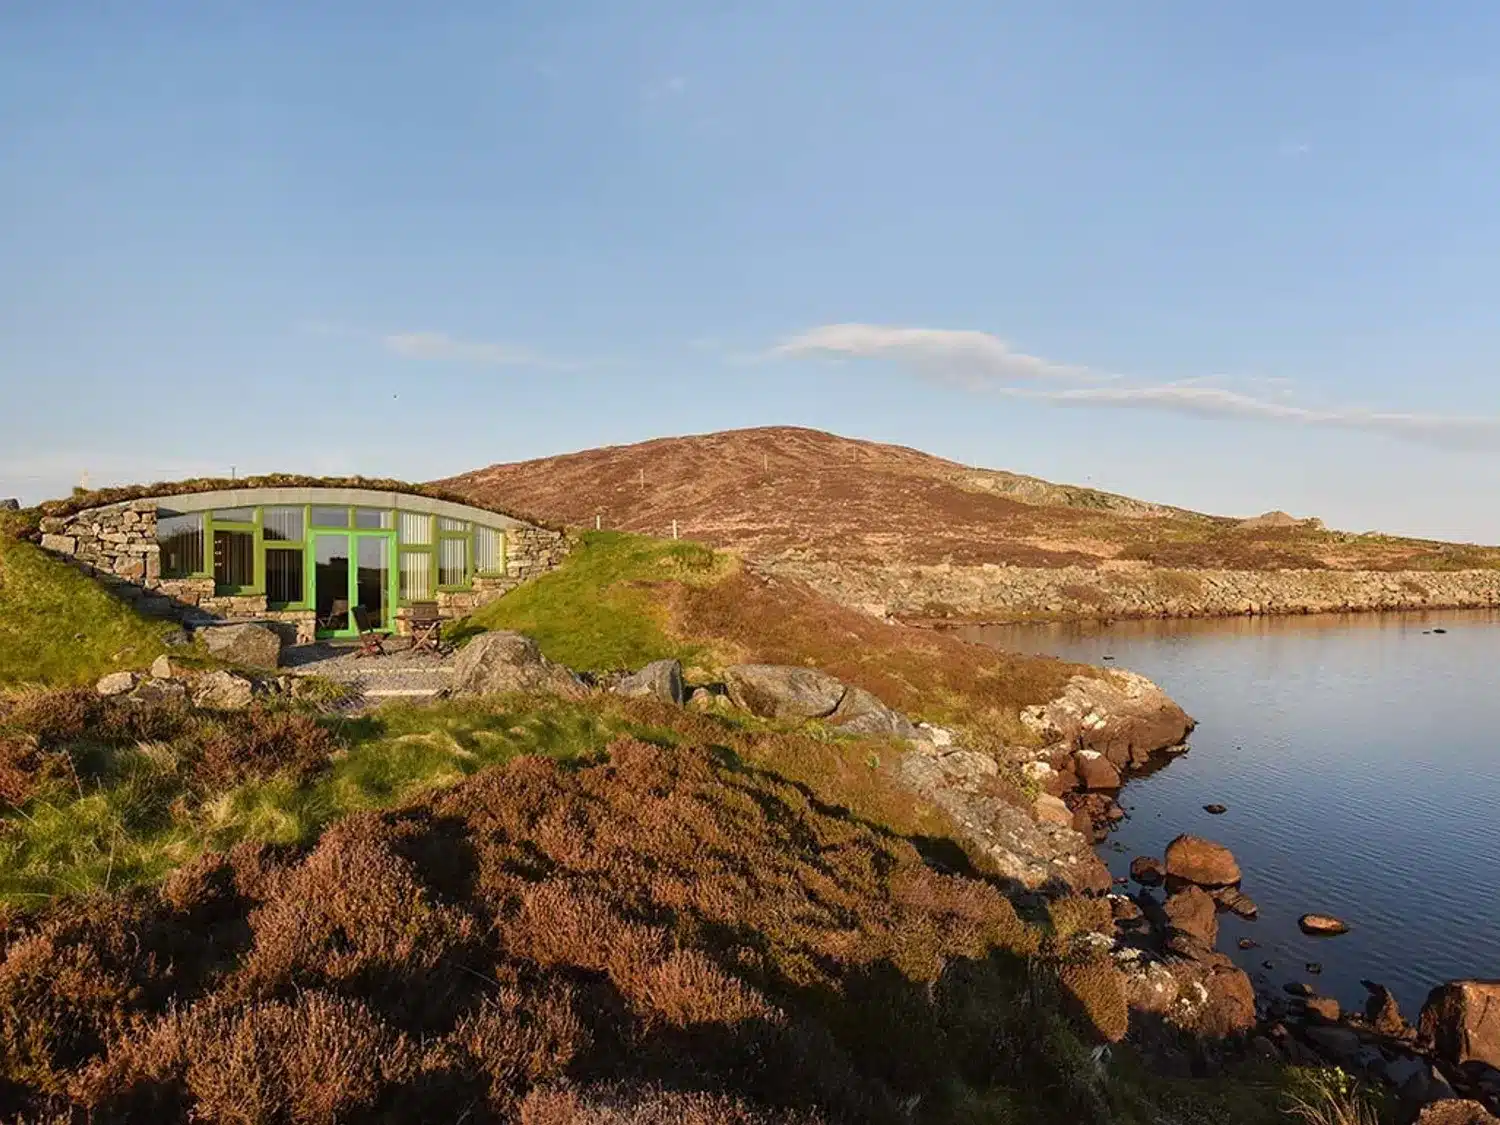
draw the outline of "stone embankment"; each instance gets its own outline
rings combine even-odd
[[[990,565],[872,566],[799,560],[773,563],[765,569],[805,581],[826,596],[882,616],[927,623],[952,621],[1002,623],[1040,619],[1194,617],[1500,607],[1500,570],[1406,571],[1164,569],[1136,563],[1106,562],[1097,567],[1031,568]]]

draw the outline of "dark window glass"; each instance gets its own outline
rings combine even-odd
[[[303,538],[303,528],[304,510],[299,507],[267,507],[263,513],[263,539],[269,542],[301,542]]]
[[[253,533],[242,531],[225,531],[216,529],[214,535],[214,577],[217,585],[226,588],[247,588],[254,586],[254,562],[255,554]]]
[[[169,515],[159,513],[157,528],[162,574],[167,577],[184,577],[204,572],[204,520],[200,513]]]
[[[266,592],[268,602],[273,605],[303,602],[304,556],[301,549],[266,549]]]
[[[311,521],[314,526],[345,528],[349,527],[349,509],[342,507],[315,507],[311,508]]]
[[[392,527],[392,512],[373,509],[362,508],[355,510],[355,527],[362,529],[388,529]]]

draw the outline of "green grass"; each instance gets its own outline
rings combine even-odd
[[[612,700],[578,703],[549,698],[493,698],[391,706],[354,720],[331,720],[341,745],[327,769],[300,783],[285,772],[254,779],[218,794],[196,794],[170,743],[112,747],[76,745],[69,751],[76,766],[0,818],[0,903],[31,908],[55,897],[153,883],[207,849],[226,849],[239,842],[310,843],[332,822],[353,812],[390,807],[523,755],[538,754],[566,761],[594,761],[618,737],[631,736],[659,744],[682,745],[707,728],[739,729],[732,721],[679,714],[680,726],[658,717],[649,706]]]
[[[108,672],[145,667],[162,651],[169,624],[144,618],[86,576],[29,544],[13,538],[0,526],[0,685],[37,684],[60,686],[90,683]]]
[[[549,658],[580,671],[632,670],[652,661],[674,657],[691,664],[699,650],[668,635],[663,609],[651,596],[651,585],[669,580],[691,583],[710,582],[724,574],[731,561],[702,545],[606,531],[585,533],[581,542],[560,567],[476,611],[452,632],[459,641],[488,630],[516,630],[531,636]]]

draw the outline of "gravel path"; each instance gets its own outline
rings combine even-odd
[[[297,646],[283,652],[283,664],[294,675],[315,675],[348,685],[356,690],[360,699],[371,705],[390,699],[424,700],[433,698],[448,687],[452,677],[453,654],[412,653],[396,649],[397,642],[387,641],[388,654],[362,657],[356,645],[334,645],[325,643]]]

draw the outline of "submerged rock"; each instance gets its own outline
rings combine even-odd
[[[1255,920],[1258,915],[1258,907],[1254,900],[1234,886],[1224,888],[1217,888],[1210,893],[1220,908],[1230,912],[1246,920]]]
[[[1203,806],[1204,810],[1212,815],[1223,815],[1228,811],[1226,806],[1222,804],[1212,803]]]
[[[1138,856],[1132,860],[1129,870],[1130,877],[1143,886],[1158,886],[1163,880],[1165,872],[1161,861],[1154,857],[1146,856]]]
[[[1220,887],[1238,884],[1241,879],[1241,872],[1233,855],[1227,847],[1212,841],[1188,834],[1182,834],[1169,844],[1165,854],[1166,875],[1204,887]]]

